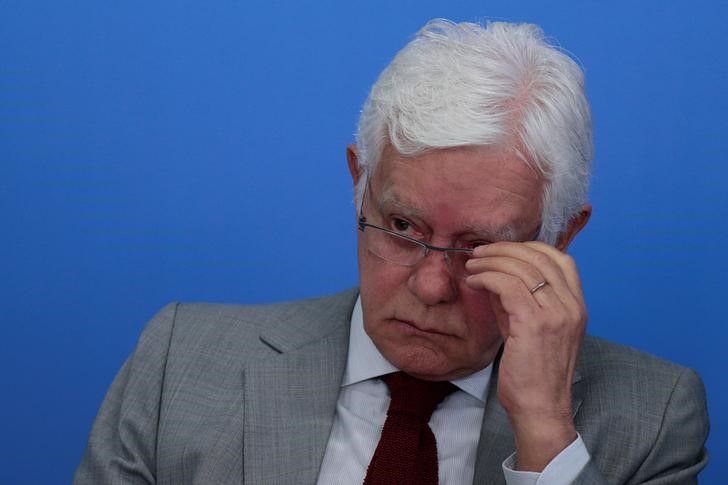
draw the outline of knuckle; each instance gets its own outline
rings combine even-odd
[[[575,304],[569,308],[568,313],[568,317],[570,322],[572,326],[580,327],[584,326],[587,320],[587,314],[586,309],[583,305]]]
[[[552,262],[551,258],[544,253],[540,252],[537,252],[533,257],[532,261],[535,266],[540,267],[546,266],[552,264]]]
[[[531,281],[534,285],[539,283],[544,280],[544,278],[542,274],[535,268],[531,266],[527,268],[526,272],[528,279],[527,283]]]
[[[573,326],[574,325],[581,325],[584,320],[584,316],[582,312],[577,309],[576,310],[572,310],[569,315],[569,319]]]
[[[564,253],[563,252],[561,258],[561,262],[566,268],[571,269],[576,269],[576,263],[574,259],[571,255]]]
[[[565,319],[556,316],[549,318],[545,319],[540,327],[542,335],[556,335],[560,334],[565,325]]]

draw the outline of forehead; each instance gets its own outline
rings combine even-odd
[[[543,180],[534,170],[514,155],[495,147],[462,147],[434,150],[412,157],[405,157],[389,146],[384,149],[381,160],[373,178],[379,206],[386,211],[395,209],[409,212],[439,226],[443,231],[456,232],[475,228],[494,229],[509,226],[517,231],[521,228],[531,229],[540,222],[541,195]]]

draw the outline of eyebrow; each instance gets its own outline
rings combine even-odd
[[[517,232],[511,224],[496,227],[491,225],[466,224],[459,232],[461,234],[471,234],[493,242],[498,241],[514,241],[518,239]],[[377,203],[377,208],[382,215],[385,211],[385,208],[389,209],[394,208],[418,218],[425,220],[427,219],[425,212],[420,208],[412,205],[402,200],[392,189],[387,187]]]
[[[395,208],[419,218],[425,219],[425,214],[423,210],[417,207],[405,202],[401,199],[398,196],[394,191],[389,188],[387,188],[378,200],[377,207],[380,213],[383,213],[385,208]]]
[[[481,236],[492,242],[499,241],[514,241],[518,240],[515,228],[510,224],[503,226],[496,227],[494,226],[488,226],[472,225],[466,224],[463,229],[463,233],[468,233]]]

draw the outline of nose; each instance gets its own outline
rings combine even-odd
[[[424,304],[430,306],[439,304],[452,302],[457,296],[457,285],[451,268],[447,261],[448,256],[447,253],[439,251],[430,251],[425,258],[414,267],[408,281],[408,286],[411,292]]]

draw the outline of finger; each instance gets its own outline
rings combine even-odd
[[[559,266],[563,274],[572,293],[583,300],[583,290],[576,265],[574,259],[569,255],[559,250],[552,246],[539,242],[534,241],[522,243],[529,247],[542,252],[550,256]]]
[[[536,267],[516,258],[499,256],[479,258],[472,258],[466,262],[466,269],[469,273],[474,274],[489,271],[495,271],[505,273],[519,278],[524,284],[527,289],[534,288],[545,280],[544,275],[540,273]]]
[[[573,296],[573,300],[564,300],[564,307],[568,310],[574,321],[586,322],[587,318],[586,306],[584,300],[583,292],[575,261],[571,256],[549,245],[539,242],[526,242],[524,245],[541,252],[551,258],[559,267],[563,276],[567,283],[570,291]]]
[[[540,306],[555,306],[554,299],[560,300],[559,295],[555,293],[553,289],[547,287],[546,278],[538,271],[536,267],[521,260],[512,257],[492,256],[491,257],[477,258],[470,259],[466,264],[466,268],[470,273],[475,274],[487,272],[494,272],[506,274],[515,277],[532,296]],[[559,300],[558,305],[563,305]],[[528,296],[524,292],[523,296]],[[534,293],[540,293],[538,296]]]
[[[541,305],[528,290],[520,278],[499,271],[487,271],[467,277],[465,281],[467,285],[476,290],[486,290],[498,297],[504,311],[510,316],[518,320],[535,322],[539,320],[536,315],[542,313]],[[551,295],[552,306],[562,306],[556,295]]]
[[[554,315],[569,315],[569,320],[578,321],[586,321],[586,311],[580,286],[577,282],[574,291],[560,264],[566,261],[567,256],[545,244],[539,242],[525,243],[495,243],[475,252],[475,256],[480,256],[484,259],[507,257],[518,259],[536,268],[548,285],[535,290],[536,285],[527,287],[533,299],[541,307],[549,310]],[[576,273],[575,264],[571,268],[565,270]]]
[[[477,248],[474,252],[475,258],[507,257],[517,259],[533,267],[541,274],[543,278],[556,293],[561,301],[565,303],[579,298],[572,292],[571,287],[559,264],[554,260],[550,252],[540,251],[528,243],[512,242],[500,242]],[[528,287],[529,289],[534,288],[540,281]],[[544,288],[535,293],[543,293]],[[544,243],[536,243],[547,247]]]

